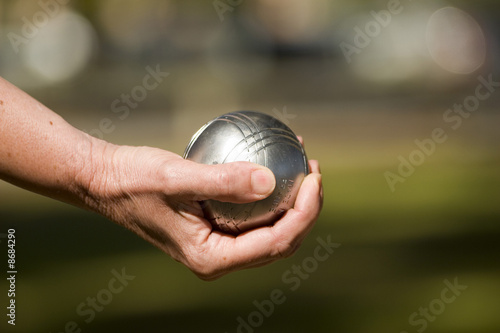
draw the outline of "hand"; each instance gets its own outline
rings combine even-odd
[[[260,228],[243,233],[237,237],[213,231],[211,225],[204,217],[198,201],[208,199],[239,203],[250,202],[264,198],[271,194],[276,183],[271,171],[259,165],[243,162],[209,166],[188,161],[173,153],[153,148],[116,146],[91,137],[68,124],[59,116],[0,77],[0,178],[27,189],[59,200],[95,211],[128,228],[187,266],[202,279],[214,279],[234,270],[263,265],[290,255],[294,252],[311,229],[321,210],[322,200],[321,177],[317,161],[310,161],[311,174],[304,179],[293,209],[289,210],[273,226]]]
[[[116,146],[97,140],[93,148],[93,163],[84,171],[88,180],[87,201],[89,207],[134,232],[192,270],[200,279],[213,280],[234,270],[264,265],[294,253],[313,226],[320,212],[323,198],[320,172],[317,161],[310,161],[311,174],[306,176],[299,191],[294,208],[289,210],[274,225],[251,230],[237,236],[230,235],[212,230],[212,226],[203,216],[199,200],[212,199],[229,202],[244,203],[263,199],[272,193],[275,185],[274,176],[270,170],[259,165],[246,162],[239,162],[217,165],[204,165],[192,162],[170,152],[147,147],[136,147]]]

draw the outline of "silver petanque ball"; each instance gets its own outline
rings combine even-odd
[[[309,172],[307,158],[303,147],[291,129],[278,119],[262,113],[253,111],[240,111],[222,115],[204,125],[192,138],[184,154],[184,158],[196,162],[206,164],[217,164],[241,161],[253,162],[267,167],[274,173],[276,180],[276,187],[270,196],[262,200],[244,204],[238,204],[209,200],[202,202],[205,217],[209,220],[215,229],[227,233],[238,234],[251,229],[272,224],[294,205],[298,190],[304,178]]]

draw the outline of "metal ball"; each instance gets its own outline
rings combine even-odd
[[[293,207],[300,186],[304,178],[309,172],[307,158],[303,147],[291,129],[278,119],[262,113],[253,111],[239,111],[219,116],[202,127],[192,138],[184,154],[184,158],[196,162],[206,164],[218,164],[239,161],[246,161],[256,163],[267,167],[274,173],[276,180],[276,187],[270,196],[262,200],[244,204],[239,204],[208,200],[201,202],[205,216],[216,230],[236,235],[254,228],[270,225],[276,221],[289,209]]]

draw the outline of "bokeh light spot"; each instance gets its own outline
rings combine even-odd
[[[44,79],[49,82],[56,82],[65,80],[70,78],[81,71],[87,64],[91,58],[95,39],[95,33],[90,23],[82,16],[69,10],[65,10],[50,20],[26,46],[26,52],[24,53],[26,66]]]
[[[440,9],[433,13],[428,23],[426,36],[427,46],[431,56],[438,65],[447,71],[458,74],[468,74],[473,72],[479,68],[484,64],[486,56],[486,43],[483,31],[475,19],[462,10],[452,7],[446,7]]]

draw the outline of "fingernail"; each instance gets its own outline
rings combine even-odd
[[[267,195],[271,193],[274,189],[275,185],[275,179],[274,175],[271,171],[259,169],[252,172],[251,179],[251,184],[253,192],[259,195]]]

